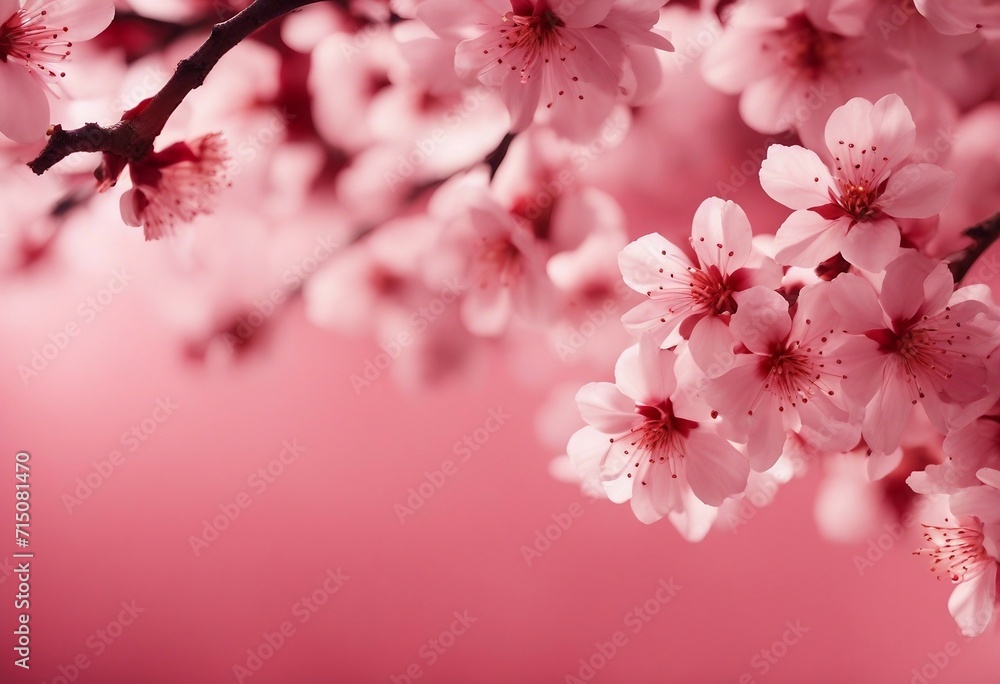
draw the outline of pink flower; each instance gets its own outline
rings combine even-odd
[[[832,175],[816,153],[798,146],[771,145],[760,170],[760,184],[771,197],[796,211],[781,225],[775,237],[778,261],[795,266],[813,267],[840,252],[847,261],[865,270],[879,272],[898,254],[900,241],[897,218],[929,218],[942,210],[951,192],[954,174],[932,164],[905,164],[913,146],[916,130],[909,111],[897,95],[887,95],[874,104],[862,98],[855,98],[833,112],[826,126],[826,146],[834,160],[835,170]]]
[[[833,174],[815,153],[798,146],[771,145],[760,171],[761,187],[775,200],[795,210],[776,232],[776,258],[780,263],[811,268],[840,252],[850,264],[878,273],[899,253],[900,237],[897,218],[927,218],[940,213],[950,194],[955,174],[932,164],[905,164],[915,141],[915,126],[908,110],[898,95],[887,95],[874,104],[862,98],[855,98],[833,112],[827,123],[825,135],[827,148],[834,161]]]
[[[0,0],[0,94],[0,133],[20,143],[33,142],[43,137],[49,126],[49,106],[46,91],[66,75],[61,66],[69,60],[74,43],[90,39],[102,32],[110,23],[114,15],[114,3],[109,0]]]
[[[845,380],[844,389],[856,402],[866,405],[862,434],[874,453],[887,454],[896,449],[913,407],[920,402],[934,427],[943,433],[948,431],[951,415],[965,405],[987,395],[987,370],[985,361],[996,345],[994,322],[988,318],[989,308],[982,302],[965,298],[964,288],[953,293],[953,279],[947,265],[910,252],[888,265],[879,294],[864,278],[851,274],[842,274],[831,284],[831,302],[844,317],[844,327],[853,332],[862,333],[877,344],[858,360],[862,371]]]
[[[831,2],[808,2],[804,0],[759,0],[752,2],[735,3],[723,33],[707,50],[701,66],[706,82],[722,91],[740,95],[739,112],[746,124],[761,133],[777,133],[791,129],[801,130],[813,117],[855,92],[878,91],[902,70],[903,65],[885,52],[884,45],[864,36],[868,16],[876,3],[872,0],[835,0]]]
[[[650,336],[644,336],[638,345],[629,348],[619,358],[615,371],[616,383],[592,383],[583,387],[576,396],[581,414],[588,425],[574,434],[566,450],[573,463],[587,464],[599,457],[601,479],[610,499],[618,504],[629,500],[636,517],[643,522],[652,523],[666,515],[690,540],[703,536],[715,515],[714,508],[746,487],[749,470],[746,458],[730,444],[699,420],[708,410],[694,401],[692,393],[679,386],[674,371],[677,356],[672,351],[660,350]]]
[[[579,139],[592,135],[618,102],[627,102],[636,92],[644,89],[641,81],[648,71],[632,68],[633,50],[643,46],[672,51],[669,40],[651,31],[658,18],[662,2],[651,0],[505,0],[469,0],[461,4],[448,0],[426,0],[416,14],[441,37],[456,36],[467,38],[456,45],[455,67],[460,77],[474,77],[488,86],[498,89],[509,111],[514,133],[523,130],[537,118],[549,122],[563,135]]]
[[[994,0],[914,0],[913,4],[919,13],[926,18],[936,30],[945,35],[958,35],[972,33],[984,27],[993,28],[1000,27],[1000,6]]]
[[[432,217],[446,224],[439,247],[426,262],[436,277],[456,277],[466,289],[460,307],[461,319],[471,334],[488,337],[500,336],[516,320],[533,327],[550,318],[554,301],[554,291],[545,269],[546,245],[536,234],[530,222],[504,208],[489,190],[485,171],[454,177],[437,191],[429,204]]]
[[[175,143],[160,151],[151,153],[140,160],[128,165],[133,187],[121,196],[121,214],[126,224],[137,227],[143,226],[146,240],[154,240],[172,234],[176,222],[191,222],[197,215],[210,213],[222,189],[227,183],[226,165],[229,159],[223,137],[216,132],[189,142]]]
[[[943,448],[946,458],[942,463],[928,465],[921,471],[914,472],[906,479],[907,483],[915,492],[926,495],[955,493],[961,489],[980,485],[976,473],[983,468],[1000,469],[1000,416],[989,415],[980,418],[961,428],[951,431],[944,440]]]
[[[756,286],[736,295],[739,309],[733,316],[730,328],[747,352],[736,356],[727,372],[706,381],[703,397],[724,418],[720,431],[731,439],[746,442],[751,465],[755,471],[768,470],[781,455],[788,431],[798,432],[829,450],[844,451],[856,445],[860,435],[850,410],[850,404],[840,391],[842,381],[854,373],[853,359],[869,341],[842,334],[840,318],[829,303],[827,282],[819,282],[801,289],[793,317],[784,298],[772,290]]]
[[[679,248],[659,234],[647,235],[627,246],[619,256],[619,265],[626,284],[648,298],[623,316],[622,323],[636,337],[648,332],[664,348],[674,346],[682,339],[689,339],[693,359],[704,370],[731,352],[733,344],[728,328],[730,316],[738,309],[734,294],[755,286],[779,287],[782,271],[772,259],[753,254],[751,226],[743,210],[734,202],[711,197],[703,202],[695,213],[690,241],[697,258],[696,264]]]
[[[997,603],[997,565],[1000,558],[1000,471],[985,468],[978,471],[978,485],[962,489],[948,497],[948,506],[955,517],[945,518],[944,525],[923,525],[926,531],[923,537],[934,546],[916,551],[914,555],[924,555],[932,559],[931,570],[940,579],[946,579],[956,584],[948,603],[949,610],[964,636],[979,636],[991,622]]]

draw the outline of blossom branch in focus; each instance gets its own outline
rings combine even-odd
[[[180,62],[171,78],[137,115],[105,128],[92,122],[74,130],[64,130],[57,124],[51,128],[47,144],[40,154],[27,165],[39,176],[68,156],[77,152],[106,152],[130,161],[136,161],[149,154],[156,139],[173,113],[189,93],[203,84],[208,75],[223,56],[245,39],[271,21],[303,6],[313,4],[317,0],[257,0],[247,8],[227,21],[215,25],[205,43],[189,57]],[[346,4],[346,0],[336,0],[340,4]]]

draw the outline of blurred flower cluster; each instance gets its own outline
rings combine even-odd
[[[368,337],[380,352],[347,381],[359,396],[385,376],[414,391],[445,382],[477,386],[487,365],[502,364],[529,389],[549,394],[536,422],[552,475],[631,509],[645,524],[667,518],[685,539],[698,542],[715,526],[736,524],[808,468],[824,473],[814,512],[822,533],[841,541],[869,539],[886,520],[912,520],[925,537],[918,552],[937,577],[957,584],[948,607],[965,635],[982,634],[994,615],[1000,545],[1000,313],[990,285],[1000,280],[994,241],[1000,230],[1000,4],[986,0],[436,0],[306,1],[241,41],[179,105],[146,154],[128,159],[94,144],[36,177],[27,167],[53,130],[134,121],[215,26],[260,0],[0,0],[0,200],[3,210],[0,264],[6,280],[29,284],[65,271],[95,272],[125,263],[137,269],[152,318],[195,363],[240,363],[288,313],[303,312],[316,327]],[[44,288],[18,290],[44,307]]]

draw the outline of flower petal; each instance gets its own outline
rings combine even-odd
[[[883,178],[886,170],[902,163],[911,152],[915,141],[915,126],[909,111],[898,95],[891,94],[882,98],[874,105],[862,98],[854,98],[835,110],[829,118],[825,131],[825,142],[831,153],[845,169],[851,180],[864,179],[869,182]]]
[[[576,399],[580,414],[584,421],[602,432],[611,435],[616,435],[626,433],[638,420],[633,401],[621,393],[614,384],[606,382],[588,383],[577,392]]]
[[[807,268],[813,268],[840,252],[842,243],[848,231],[849,222],[848,218],[826,219],[815,212],[807,210],[798,210],[791,214],[779,228],[775,235],[774,246],[776,253],[775,258],[779,263]]]
[[[4,93],[0,101],[0,133],[19,143],[28,143],[35,142],[43,138],[49,125],[49,104],[44,90],[31,76],[28,70],[21,65],[8,61],[0,62],[0,93]]]
[[[885,192],[878,200],[878,206],[888,215],[898,218],[926,218],[936,215],[945,207],[954,187],[955,174],[932,164],[912,164],[893,172],[888,181]]]
[[[889,453],[883,454],[874,452],[869,455],[866,460],[867,473],[870,480],[874,482],[885,477],[896,469],[902,461],[903,455],[903,449],[897,449]]]
[[[747,458],[733,447],[728,441],[707,431],[699,429],[691,432],[687,439],[684,457],[688,481],[694,494],[703,502],[712,506],[719,506],[729,497],[738,494],[746,489],[750,468]]]
[[[660,299],[647,299],[634,307],[623,315],[621,321],[625,329],[634,337],[638,338],[645,334],[651,334],[660,346],[664,345],[681,321],[689,315],[690,311],[686,307],[677,313],[672,313],[668,311],[669,304]]]
[[[832,156],[839,157],[848,144],[853,144],[860,154],[860,149],[866,149],[871,146],[873,137],[871,114],[874,107],[870,101],[860,97],[855,97],[834,110],[827,121],[824,133],[824,138],[827,148]]]
[[[903,162],[912,152],[916,137],[916,127],[910,112],[899,95],[892,93],[883,97],[874,104],[870,117],[871,127],[874,137],[872,144],[877,146],[878,165],[884,163],[890,166],[896,166]]]
[[[973,637],[982,634],[992,619],[996,597],[997,563],[991,562],[980,574],[957,585],[950,596],[948,603],[949,611],[955,620],[963,635]]]
[[[710,377],[715,377],[729,370],[734,359],[733,352],[734,342],[733,337],[728,325],[717,316],[711,315],[706,315],[697,322],[691,332],[688,345],[692,358],[697,366]]]
[[[779,343],[787,338],[791,325],[791,320],[788,310],[788,303],[778,292],[762,287],[753,287],[733,295],[738,304],[737,312],[731,317],[730,328],[735,338],[756,354],[770,354],[774,344]]]
[[[747,451],[752,469],[757,472],[763,472],[771,468],[781,455],[786,439],[784,425],[776,396],[769,391],[762,391],[761,399],[754,408],[754,413],[750,420],[747,444]]]
[[[676,275],[684,275],[686,283],[688,268],[693,265],[689,257],[679,248],[659,234],[653,233],[639,238],[628,245],[619,253],[618,262],[625,283],[634,290],[644,295],[667,288],[678,286]]]
[[[891,357],[885,365],[881,385],[867,407],[862,433],[867,443],[874,453],[888,454],[899,447],[901,437],[913,408],[913,399],[909,393],[904,369],[900,367],[898,359]]]
[[[699,542],[707,535],[718,514],[718,509],[702,503],[689,489],[682,492],[682,507],[671,511],[668,515],[670,521],[685,540],[689,542]]]
[[[695,251],[703,266],[713,265],[718,266],[723,273],[729,274],[745,264],[751,251],[752,230],[748,219],[742,208],[734,202],[712,197],[702,202],[695,214],[692,226],[692,241]]]
[[[48,2],[48,9],[49,15],[45,18],[48,25],[64,26],[69,29],[63,34],[68,40],[77,41],[88,40],[98,35],[109,26],[115,15],[115,6],[113,0],[90,0],[86,2]]]
[[[773,199],[792,209],[801,210],[822,206],[830,202],[828,191],[833,187],[833,179],[827,167],[815,152],[799,146],[786,146],[774,144],[768,148],[767,156],[762,163],[759,175],[762,189]]]
[[[855,274],[843,273],[832,281],[829,289],[831,304],[843,318],[843,325],[849,332],[858,333],[887,327],[883,311],[874,288],[867,280]]]
[[[898,255],[901,241],[899,227],[893,219],[882,219],[855,224],[848,232],[841,244],[841,252],[845,260],[857,267],[873,273],[879,273]]]
[[[885,273],[879,298],[882,307],[891,321],[906,321],[915,315],[924,303],[924,284],[938,263],[915,252],[907,252],[885,267]]]
[[[522,131],[528,127],[532,122],[540,100],[543,78],[530,78],[527,83],[522,83],[521,78],[507,70],[500,88],[501,97],[510,114],[511,124],[510,131],[516,133]]]
[[[732,368],[720,376],[709,378],[702,391],[702,397],[709,406],[719,412],[723,420],[718,426],[724,436],[734,441],[746,441],[750,413],[763,383],[763,376],[760,370],[760,357],[754,354],[736,354],[732,364]]]
[[[676,356],[674,352],[660,349],[652,337],[647,335],[640,339],[640,343],[625,350],[618,359],[615,368],[615,379],[619,390],[637,403],[654,406],[669,398],[676,387],[676,379],[673,371]]]
[[[640,469],[640,473],[634,474],[632,479],[637,481],[633,483],[631,506],[633,512],[639,521],[648,524],[654,523],[666,515],[671,511],[683,505],[681,477],[673,478],[669,468],[661,464],[657,464],[645,469]]]

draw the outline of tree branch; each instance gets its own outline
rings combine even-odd
[[[963,232],[967,236],[972,240],[973,244],[957,254],[953,260],[949,263],[949,267],[954,277],[956,283],[961,282],[975,263],[1000,236],[1000,213],[997,213]]]
[[[255,0],[250,6],[230,19],[214,26],[208,39],[195,53],[180,62],[171,78],[138,115],[105,128],[94,123],[88,123],[78,129],[64,130],[59,124],[52,127],[46,146],[28,166],[39,176],[66,157],[76,152],[109,152],[129,161],[139,160],[150,152],[154,142],[169,118],[189,93],[203,84],[207,76],[223,56],[242,41],[271,21],[317,0]],[[346,0],[339,0],[338,4],[346,5]]]

